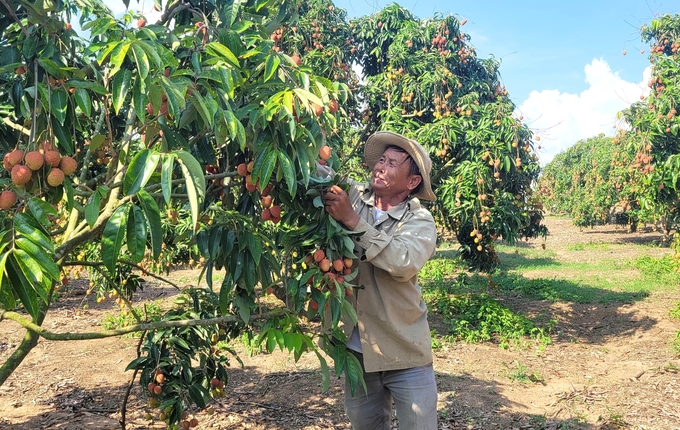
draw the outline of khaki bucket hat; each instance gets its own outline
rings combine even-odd
[[[427,152],[423,146],[414,140],[409,139],[399,134],[389,131],[379,131],[370,136],[365,145],[364,154],[366,164],[372,169],[379,160],[384,152],[386,147],[392,145],[402,148],[408,153],[415,162],[418,167],[421,174],[423,185],[422,189],[417,193],[413,195],[420,199],[431,201],[435,201],[436,197],[431,188],[431,181],[430,177],[432,165],[432,162]]]

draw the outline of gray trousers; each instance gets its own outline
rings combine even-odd
[[[367,390],[367,394],[360,385],[352,398],[347,379],[345,385],[345,409],[354,430],[391,430],[391,420],[392,402],[394,402],[400,430],[437,430],[437,388],[432,364],[420,367],[400,370],[364,373]],[[355,353],[361,363],[363,368],[363,354]]]

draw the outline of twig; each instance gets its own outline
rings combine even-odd
[[[136,378],[139,369],[136,367],[129,383],[121,406],[121,418],[119,421],[122,430],[126,430],[126,407],[132,387]],[[141,355],[141,346],[143,342],[144,338],[146,332],[142,332],[136,350],[138,359]]]

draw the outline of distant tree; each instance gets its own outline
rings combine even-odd
[[[608,223],[628,224],[633,231],[639,222],[653,219],[652,214],[641,209],[638,199],[640,192],[638,183],[640,178],[640,157],[634,154],[627,143],[630,138],[626,132],[622,132],[616,137],[610,138],[603,135],[580,141],[555,157],[551,162],[546,165],[538,182],[537,195],[546,210],[552,213],[569,215],[576,226],[586,227]]]

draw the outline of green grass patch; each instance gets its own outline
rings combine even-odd
[[[671,317],[677,320],[680,320],[680,303],[679,301],[675,308],[670,311],[669,314]],[[680,331],[678,331],[673,342],[673,349],[678,353],[680,353]]]
[[[590,242],[588,243],[580,243],[569,245],[566,250],[573,251],[598,250],[602,251],[606,251],[610,250],[610,245],[606,243],[594,242]]]
[[[675,308],[670,311],[669,314],[672,318],[679,320],[680,320],[680,303],[679,301]]]
[[[503,363],[507,370],[503,373],[514,382],[519,382],[524,384],[537,383],[544,383],[542,376],[536,372],[530,372],[529,369],[518,361],[514,361],[512,364]]]
[[[113,330],[138,324],[132,313],[129,309],[124,309],[116,314],[106,312],[99,324],[106,330]],[[138,315],[144,320],[146,316],[146,322],[159,321],[164,312],[161,306],[161,301],[158,300],[151,303],[146,303],[146,313],[143,305],[133,306],[133,308]],[[139,333],[131,333],[126,336],[138,336],[141,332]]]
[[[498,248],[502,264],[500,270],[494,274],[494,280],[501,290],[511,291],[531,298],[554,301],[566,301],[584,303],[601,303],[622,302],[629,303],[643,299],[652,291],[675,289],[680,283],[680,274],[674,271],[670,255],[659,258],[643,255],[636,258],[615,258],[606,253],[587,261],[561,262],[554,258],[554,254],[545,251],[518,247],[502,246]],[[481,276],[471,279],[470,283],[478,287],[487,283],[486,278]],[[612,245],[613,250],[627,245]],[[536,277],[535,272],[541,273]]]
[[[525,316],[514,312],[487,294],[478,294],[466,293],[454,295],[437,289],[425,296],[431,308],[443,316],[448,327],[449,335],[445,336],[446,340],[455,341],[460,340],[472,343],[495,340],[499,342],[501,347],[507,348],[511,344],[520,344],[523,339],[528,338],[533,339],[544,345],[552,342],[548,335],[549,329],[539,328],[530,319]]]

